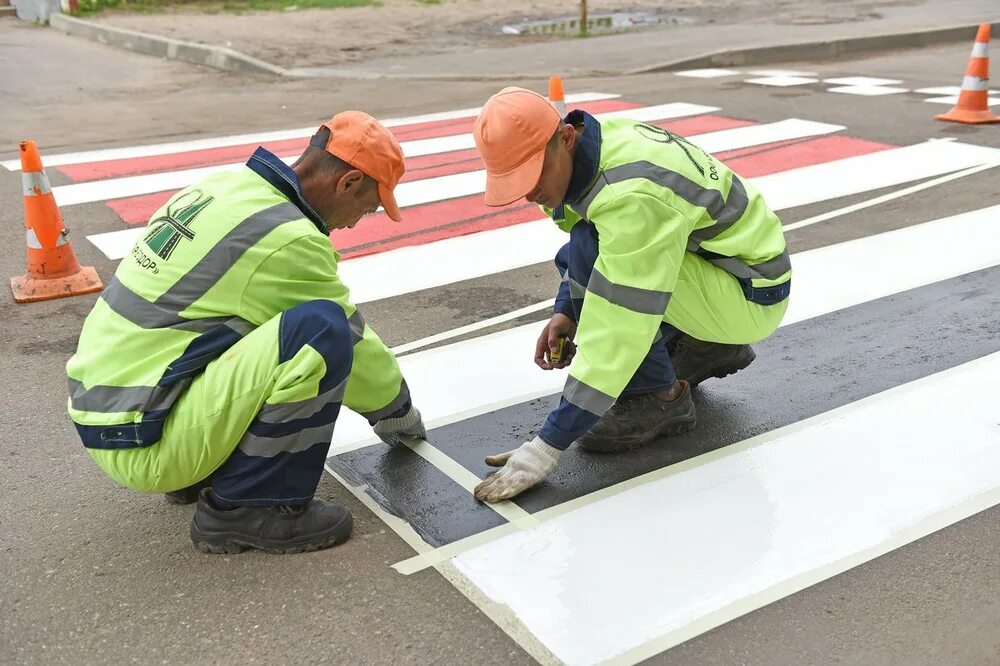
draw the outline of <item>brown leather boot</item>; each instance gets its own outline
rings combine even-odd
[[[750,345],[741,345],[703,342],[685,334],[678,339],[669,353],[677,378],[686,381],[692,386],[696,386],[710,377],[722,378],[735,373],[749,366],[756,358],[755,353]]]
[[[621,396],[593,428],[577,441],[582,448],[592,451],[611,453],[628,451],[645,445],[662,438],[684,434],[696,426],[696,414],[689,384],[682,381],[683,388],[679,397],[668,404],[651,393]]]

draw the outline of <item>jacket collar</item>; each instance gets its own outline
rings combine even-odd
[[[599,171],[601,144],[602,140],[600,123],[590,114],[580,110],[576,110],[568,114],[564,121],[577,127],[583,126],[584,131],[577,145],[573,161],[573,171],[563,204],[572,204],[577,203],[584,198],[596,182]]]
[[[325,235],[330,234],[326,223],[306,200],[301,190],[300,182],[294,170],[273,154],[262,147],[258,147],[245,165],[278,190],[300,209],[303,214]]]

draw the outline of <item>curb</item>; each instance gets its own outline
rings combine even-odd
[[[49,18],[49,25],[68,34],[86,38],[93,41],[149,55],[235,72],[265,74],[282,76],[286,74],[285,69],[228,48],[181,41],[147,33],[106,26],[54,12]]]
[[[229,48],[182,41],[142,32],[107,26],[53,12],[49,20],[50,25],[68,34],[82,37],[101,43],[145,54],[233,72],[263,74],[292,78],[334,78],[358,80],[507,81],[518,79],[545,78],[549,75],[503,74],[391,74],[331,67],[283,68]],[[846,55],[935,45],[973,39],[979,23],[950,27],[881,35],[717,51],[705,54],[627,70],[594,70],[575,72],[576,77],[628,76],[684,69],[726,66],[751,66],[803,60],[834,59]],[[1000,30],[999,21],[991,23],[992,29]]]
[[[851,54],[929,46],[955,42],[967,39],[971,42],[980,23],[975,24],[863,37],[847,38],[782,45],[718,51],[698,56],[666,62],[625,71],[623,75],[635,75],[675,70],[725,66],[752,66],[794,61],[832,59]],[[1000,29],[1000,22],[992,22],[992,30]]]

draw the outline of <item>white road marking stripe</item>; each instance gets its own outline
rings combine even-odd
[[[760,70],[752,70],[747,72],[748,74],[760,77],[811,77],[816,76],[816,72],[782,69],[762,69]]]
[[[782,597],[862,563],[1000,501],[1000,441],[992,396],[1000,394],[1000,353],[945,371],[754,439],[651,473],[630,487],[547,520],[538,528],[518,531],[456,557],[452,563],[496,603],[512,608],[523,624],[565,664],[595,664],[618,658],[630,664]],[[629,566],[609,569],[606,563],[619,552],[629,552]]]
[[[297,129],[235,135],[157,144],[49,155],[44,157],[45,167],[146,157],[192,151],[310,137],[323,121],[317,121],[315,125]],[[382,120],[382,124],[388,127],[394,127],[478,116],[481,107]],[[566,96],[566,102],[579,103],[619,98],[617,94],[585,92]],[[11,171],[20,171],[20,161],[15,159],[0,163],[5,168]]]
[[[474,585],[449,562],[441,562],[433,566],[437,571],[541,665],[559,664],[558,660],[520,623],[509,609],[494,604]],[[387,512],[366,492],[368,486],[353,486],[327,465],[326,470],[378,518],[418,553],[430,552],[434,549],[418,535],[409,523]]]
[[[745,80],[746,83],[769,86],[784,87],[796,86],[817,83],[818,79],[796,76],[783,75],[779,76],[770,76]]]
[[[736,70],[717,68],[706,68],[700,69],[686,70],[674,72],[676,76],[690,77],[695,78],[715,78],[736,75],[742,73]]]
[[[809,226],[903,197],[933,187],[1000,166],[1000,163],[993,163],[974,167],[950,174],[905,188],[865,201],[815,216],[790,224],[784,225],[782,229],[786,232]]]
[[[855,76],[851,77],[847,77],[824,79],[822,82],[842,86],[888,86],[902,83],[902,80],[881,78],[862,76]]]
[[[988,267],[1000,264],[1000,237],[994,232],[1000,205],[881,234],[795,254],[792,258],[796,296],[791,299],[783,326]],[[563,373],[541,371],[531,362],[539,324],[531,324],[470,340],[411,354],[400,359],[400,365],[428,426],[435,427],[550,394],[558,393],[566,379]],[[338,420],[331,456],[376,442],[366,419],[345,411]],[[455,364],[454,359],[474,356],[492,359],[489,365]]]
[[[940,97],[926,98],[923,102],[950,105],[950,106],[958,104],[959,99],[959,95],[956,95]],[[986,103],[988,107],[1000,104],[1000,97],[987,97]]]
[[[54,188],[53,192],[59,206],[66,206],[141,195],[183,188],[211,174],[238,170],[244,166],[245,161],[213,166],[154,173],[70,184]],[[715,107],[683,103],[674,103],[603,114],[597,114],[598,118],[632,117],[645,121],[663,120],[706,113],[719,110]],[[410,158],[474,148],[476,143],[470,133],[400,143],[405,156]],[[400,207],[439,199],[435,198],[409,196],[414,203],[407,203],[407,190],[421,190],[428,184],[443,183],[434,193],[448,192],[452,186],[450,179],[462,183],[479,183],[465,173],[403,183],[395,190]],[[292,164],[298,156],[282,158],[285,164]],[[820,122],[803,127],[821,127]],[[451,198],[442,194],[434,194],[440,198]]]
[[[826,92],[864,96],[884,96],[888,95],[906,93],[909,89],[895,87],[881,86],[859,86],[845,86],[830,88]]]

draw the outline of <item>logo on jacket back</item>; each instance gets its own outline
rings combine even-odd
[[[206,196],[199,190],[191,190],[178,197],[167,206],[165,215],[155,218],[149,224],[149,231],[143,241],[161,258],[167,261],[181,239],[193,240],[196,236],[190,227],[200,213],[213,201],[214,197]]]

